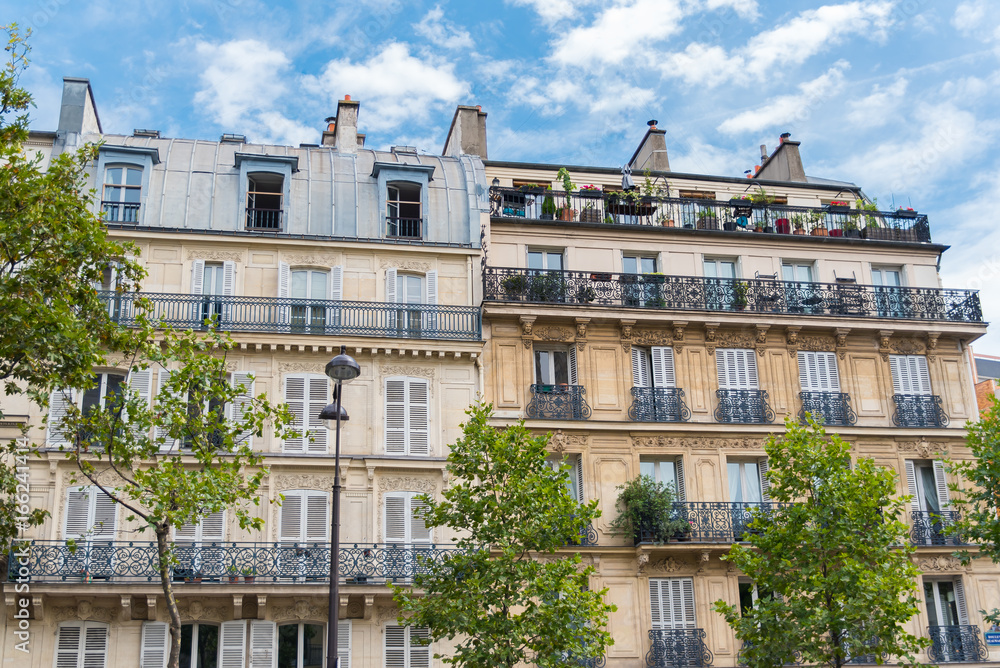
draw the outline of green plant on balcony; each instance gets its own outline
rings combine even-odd
[[[869,200],[856,200],[856,206],[860,214],[860,218],[864,223],[863,228],[880,228],[878,213],[879,209],[876,197]]]
[[[550,220],[554,218],[556,213],[557,208],[554,201],[554,197],[550,194],[546,194],[542,203],[541,211],[542,215],[542,219]],[[549,185],[546,190],[551,192],[551,188]]]
[[[528,287],[528,299],[531,301],[548,302],[557,301],[562,301],[566,290],[566,284],[562,277],[559,273],[553,272],[535,275],[531,277]]]
[[[735,310],[744,310],[748,302],[747,298],[749,289],[748,283],[741,281],[735,281],[733,288],[733,297],[732,304]]]
[[[718,221],[716,212],[712,209],[703,209],[698,212],[696,219],[696,225],[697,229],[718,229]]]
[[[509,275],[502,279],[501,285],[506,293],[510,296],[517,296],[523,294],[528,284],[528,280],[526,276],[522,274],[517,274],[513,275]]]
[[[557,173],[557,180],[563,181],[562,182],[565,193],[565,209],[571,209],[571,194],[577,185],[572,182],[571,176],[569,172],[565,167],[561,167]]]
[[[675,503],[676,497],[673,484],[658,482],[648,476],[640,476],[618,487],[619,493],[617,500],[618,515],[610,524],[611,529],[617,534],[632,538],[635,543],[643,542],[664,543],[671,538],[681,538],[690,531],[690,523],[679,514]]]

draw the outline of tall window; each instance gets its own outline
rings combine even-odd
[[[552,250],[529,250],[527,254],[528,266],[529,269],[543,270],[563,270],[563,252]]]
[[[735,504],[768,502],[767,463],[766,457],[753,460],[727,461],[727,472],[730,502]]]
[[[102,208],[104,219],[109,222],[137,223],[139,219],[139,214],[142,180],[142,169],[137,167],[119,166],[110,166],[105,171],[105,179],[102,200]]]
[[[388,327],[399,330],[398,335],[414,339],[420,337],[422,331],[438,329],[438,315],[436,309],[424,308],[420,305],[436,305],[438,301],[438,271],[428,271],[424,275],[400,272],[395,268],[387,268],[386,273],[386,302],[404,305],[388,313]]]
[[[247,229],[254,230],[277,231],[282,229],[282,218],[283,176],[274,173],[262,172],[248,174],[248,180],[246,222]]]
[[[542,386],[542,391],[558,389],[559,385],[577,385],[576,347],[572,346],[564,347],[538,347],[534,348],[535,374],[535,384]]]
[[[656,260],[655,256],[623,255],[623,275],[621,279],[623,290],[624,305],[636,307],[649,306],[660,306],[659,299],[663,276],[643,276],[656,273]]]
[[[309,270],[291,270],[290,298],[304,301],[320,301],[329,299],[329,276],[327,271]],[[293,331],[300,331],[313,330],[322,333],[326,326],[327,306],[322,304],[313,304],[300,303],[291,305],[291,326]]]
[[[840,392],[839,374],[836,354],[831,352],[799,351],[798,357],[801,392]]]
[[[723,390],[759,390],[755,351],[751,349],[716,349],[719,388]]]
[[[421,189],[420,184],[404,182],[394,182],[387,185],[387,236],[401,238],[422,238]]]
[[[730,310],[741,304],[736,293],[736,261],[732,259],[704,258],[703,267],[705,279],[705,294],[706,308],[713,310]],[[741,305],[746,306],[745,295]]]
[[[431,647],[420,642],[429,638],[429,630],[425,627],[405,627],[392,624],[386,624],[385,629],[384,649],[385,655],[385,668],[429,668],[430,664]]]
[[[118,373],[100,373],[94,375],[92,386],[85,390],[62,389],[52,392],[50,396],[47,435],[47,442],[51,445],[64,445],[70,443],[76,435],[64,433],[62,423],[70,407],[76,405],[86,415],[94,410],[116,406],[122,395],[122,389],[126,381],[126,376]],[[150,371],[146,370],[141,372],[133,372],[128,382],[141,399],[149,400]]]
[[[386,432],[386,454],[398,455],[429,456],[429,385],[427,380],[414,378],[391,378],[386,380],[385,428]]]
[[[627,255],[623,255],[623,273],[630,274],[646,274],[656,272],[656,260],[655,256]]]
[[[876,301],[880,316],[887,317],[906,317],[910,310],[909,297],[903,295],[899,289],[903,284],[903,272],[902,267],[884,267],[872,266],[872,281],[875,288]]]
[[[284,440],[283,452],[290,453],[326,454],[327,450],[327,428],[317,416],[329,402],[330,394],[327,377],[319,374],[290,375],[285,377],[285,400],[293,417],[292,427],[301,435]]]
[[[301,623],[282,624],[277,627],[278,633],[278,666],[282,668],[321,668],[324,664],[323,660],[325,633],[325,624]],[[341,666],[347,665],[341,660]]]
[[[75,621],[73,622],[64,622],[59,625],[55,651],[55,667],[60,668],[106,668],[107,664],[109,626],[103,623],[86,621]]]
[[[178,562],[174,568],[174,579],[179,580],[193,576],[201,571],[202,564],[215,563],[224,558],[222,545],[225,531],[225,511],[218,511],[209,515],[197,524],[181,526],[175,529],[174,540],[177,551],[176,555]]]
[[[568,492],[573,499],[582,504],[584,502],[583,491],[583,464],[582,455],[578,454],[569,454],[564,457],[550,459],[546,460],[548,466],[557,471],[564,465],[568,465],[572,467],[568,474],[568,479],[566,484]]]
[[[925,605],[927,609],[929,626],[949,626],[968,625],[968,619],[964,588],[961,578],[957,577],[951,580],[924,580]]]
[[[418,499],[419,493],[415,492],[391,492],[384,495],[385,522],[385,542],[399,544],[429,544],[431,540],[431,530],[426,527],[422,514],[427,505],[422,500]]]
[[[235,263],[231,261],[219,263],[206,262],[202,260],[195,260],[192,265],[191,293],[197,295],[204,295],[205,299],[196,304],[194,318],[199,325],[214,317],[221,326],[228,318],[228,304],[219,297],[235,295]]]
[[[671,630],[692,629],[696,628],[693,582],[693,578],[649,578],[649,586],[652,620],[652,629],[657,630]]]
[[[686,493],[683,468],[683,456],[677,456],[672,458],[664,459],[660,458],[640,461],[640,475],[647,476],[657,482],[672,486],[677,501],[686,501]]]

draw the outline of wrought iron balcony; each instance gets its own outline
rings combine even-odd
[[[579,537],[571,544],[573,545],[585,547],[596,546],[598,543],[598,536],[597,532],[591,524],[589,524],[581,530]]]
[[[590,418],[592,411],[584,396],[586,392],[584,386],[559,384],[531,384],[530,389],[532,397],[526,409],[527,418],[542,419],[571,420],[584,420]]]
[[[134,325],[140,310],[139,299],[148,300],[151,318],[162,324],[184,329],[204,327],[207,319],[216,317],[218,329],[234,332],[259,332],[337,336],[351,335],[369,337],[460,340],[481,340],[481,311],[479,307],[352,301],[342,301],[156,293],[122,293],[107,291],[98,294],[107,303],[111,316],[126,326]]]
[[[929,512],[917,511],[911,511],[911,528],[910,535],[911,543],[915,545],[948,546],[960,546],[969,544],[958,534],[953,532],[952,529],[960,518],[960,512],[951,510]]]
[[[404,218],[393,216],[386,216],[386,236],[391,238],[410,239],[422,239],[422,219],[418,218]]]
[[[863,285],[852,283],[795,282],[772,279],[729,279],[687,276],[494,267],[486,267],[484,274],[484,301],[561,304],[609,307],[685,311],[774,313],[811,317],[841,317],[984,323],[978,291],[968,290]]]
[[[634,544],[661,544],[671,542],[714,543],[729,543],[745,541],[753,531],[749,526],[756,512],[766,515],[786,505],[768,502],[749,503],[737,502],[675,502],[670,519],[686,523],[687,529],[666,536],[664,531],[653,527],[641,527]]]
[[[110,201],[101,201],[103,219],[107,222],[130,223],[137,223],[138,221],[140,204]]]
[[[281,231],[282,227],[282,217],[283,211],[279,209],[253,208],[248,207],[246,211],[246,229],[253,231],[265,231],[272,232]]]
[[[651,646],[645,657],[646,665],[655,668],[707,667],[713,664],[714,656],[705,643],[706,633],[702,628],[690,629],[662,630],[655,629],[648,632]]]
[[[679,388],[634,387],[631,391],[633,400],[628,413],[630,419],[634,421],[651,422],[673,422],[688,421],[690,417],[690,411],[684,400],[684,391]]]
[[[947,427],[949,423],[949,418],[943,411],[941,398],[936,395],[919,395],[895,394],[893,398],[896,408],[892,417],[893,423],[900,427],[940,428]]]
[[[732,390],[720,389],[716,391],[718,403],[715,413],[716,420],[722,423],[770,424],[774,419],[775,415],[768,403],[768,396],[765,390]]]
[[[198,545],[174,544],[177,563],[172,569],[175,582],[228,583],[243,582],[317,584],[329,583],[330,543],[205,543]],[[155,542],[80,541],[73,550],[63,541],[37,541],[30,542],[29,577],[31,583],[72,582],[92,582],[133,583],[160,582],[157,567],[157,547]],[[400,583],[409,582],[429,563],[442,563],[458,550],[450,546],[390,544],[357,544],[339,548],[340,582],[350,584],[383,584],[388,581]],[[18,569],[10,569],[9,579],[19,578]],[[17,544],[15,549],[20,550],[24,544]]]
[[[988,651],[981,638],[979,628],[971,625],[959,626],[928,626],[928,633],[932,643],[928,651],[928,656],[933,663],[978,662],[988,661],[989,656]]]
[[[580,191],[569,192],[548,190],[543,187],[491,187],[490,192],[492,218],[531,221],[554,221],[636,226],[670,227],[740,233],[756,231],[770,234],[826,236],[886,241],[931,242],[928,217],[913,211],[864,211],[846,206],[809,207],[756,203],[746,200],[721,201],[657,196],[644,196],[639,193]]]
[[[581,668],[606,668],[606,657],[590,657],[584,658],[571,656],[566,659],[565,665],[570,666],[577,666]]]
[[[822,418],[825,425],[830,426],[850,426],[856,423],[857,417],[850,405],[850,397],[848,393],[804,391],[799,393],[802,406],[799,412],[799,420],[805,424],[807,412],[812,414],[815,419]]]

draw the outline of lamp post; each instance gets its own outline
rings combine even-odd
[[[356,361],[346,353],[346,346],[342,345],[340,353],[328,362],[325,368],[325,374],[334,381],[334,403],[327,405],[320,414],[319,418],[327,421],[328,429],[330,420],[335,420],[335,470],[333,488],[331,529],[330,584],[328,610],[327,668],[339,668],[338,647],[339,605],[339,560],[340,498],[341,487],[340,472],[340,423],[349,419],[342,405],[342,397],[343,383],[348,382],[360,375],[360,367]]]

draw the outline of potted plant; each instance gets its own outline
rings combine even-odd
[[[505,291],[510,296],[519,296],[523,294],[527,285],[527,277],[521,273],[504,277],[501,282],[501,285]]]
[[[547,193],[543,200],[541,210],[541,220],[554,220],[557,209],[552,195]],[[546,190],[551,192],[551,187],[547,187]]]
[[[589,198],[599,198],[603,195],[601,187],[593,184],[582,185],[578,194],[580,197]]]
[[[227,569],[228,581],[231,583],[237,583],[239,580],[239,571],[235,565],[230,565]]]
[[[596,293],[592,286],[580,286],[577,295],[577,301],[581,303],[589,303],[596,299]]]
[[[747,305],[747,297],[749,286],[745,281],[735,281],[733,289],[733,299],[732,304],[735,310],[741,311],[744,310]]]
[[[696,219],[697,223],[697,229],[714,230],[719,230],[716,212],[711,209],[702,209],[698,214]]]
[[[557,209],[556,218],[561,221],[570,222],[574,221],[574,218],[577,213],[577,210],[567,207],[561,207]]]
[[[564,189],[565,204],[557,213],[560,220],[567,221],[572,221],[576,212],[572,207],[571,194],[576,185],[572,182],[570,174],[565,167],[561,167],[557,173],[557,179],[562,181]]]
[[[242,574],[244,578],[244,582],[248,584],[254,583],[256,574],[256,569],[252,567],[246,567],[242,569]]]
[[[853,216],[848,218],[842,223],[843,233],[844,238],[860,238],[860,232],[857,219]]]
[[[900,206],[896,211],[896,216],[902,218],[917,218],[918,212],[911,207],[904,207]]]
[[[845,213],[849,212],[851,208],[849,202],[845,201],[833,200],[826,206],[826,210],[830,213]]]
[[[657,482],[648,476],[640,476],[618,487],[619,493],[617,500],[618,516],[611,522],[610,526],[613,532],[631,538],[634,544],[645,543],[665,543],[679,535],[684,535],[690,531],[690,525],[683,510],[675,501],[674,485]]]
[[[804,214],[794,214],[790,221],[793,228],[792,234],[797,235],[806,235],[805,229],[806,217]]]
[[[790,234],[790,223],[789,219],[785,218],[778,218],[775,222],[777,233],[782,234]]]
[[[606,214],[603,222],[606,224],[614,224],[615,222],[614,218],[609,214]]]
[[[601,211],[598,209],[596,204],[591,202],[585,203],[580,211],[580,216],[579,218],[580,222],[594,223],[598,223],[602,222]]]
[[[810,215],[810,220],[812,224],[810,234],[814,236],[828,236],[825,213],[821,211],[813,211]]]

